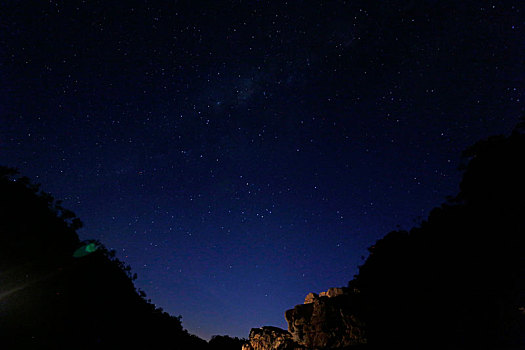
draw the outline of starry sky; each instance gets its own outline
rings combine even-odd
[[[311,1],[201,0],[197,1],[107,0],[25,1],[5,0],[0,5],[0,164],[16,167],[75,212],[86,225],[79,232],[81,239],[99,239],[139,275],[136,285],[157,305],[174,315],[182,315],[183,326],[192,333],[207,339],[216,333],[247,338],[250,328],[271,325],[285,328],[284,311],[302,302],[307,293],[345,285],[358,271],[369,246],[392,229],[414,227],[433,208],[458,191],[460,151],[483,137],[510,132],[524,111],[525,6],[522,1],[429,1]]]

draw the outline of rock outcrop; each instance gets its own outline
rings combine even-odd
[[[312,303],[313,302],[321,297],[329,297],[329,298],[341,295],[349,294],[349,293],[346,288],[331,288],[325,292],[321,292],[319,295],[315,293],[309,293],[305,298],[304,304]]]
[[[318,295],[321,297],[325,296],[331,298],[329,297],[334,297],[340,295],[348,294],[349,293],[346,289],[342,288],[330,288],[326,292],[322,292]]]
[[[304,304],[312,303],[315,300],[319,298],[319,295],[315,293],[309,293],[305,298]]]
[[[243,350],[288,350],[311,349],[333,349],[346,348],[366,343],[363,324],[358,317],[359,312],[358,303],[359,294],[358,290],[351,290],[347,288],[331,288],[327,291],[319,294],[309,293],[306,297],[304,303],[286,312],[285,317],[288,324],[288,331],[273,327],[264,327],[251,330],[248,344],[243,345]]]
[[[242,350],[303,350],[305,349],[294,341],[291,334],[285,330],[275,327],[266,326],[261,328],[253,328],[250,333],[249,338],[249,342],[243,345]]]
[[[310,293],[305,299],[304,305],[298,305],[293,309],[286,311],[285,316],[288,326],[288,330],[294,341],[309,349],[330,349],[347,347],[366,343],[366,340],[363,329],[363,325],[357,316],[358,310],[356,301],[358,294],[356,290],[351,291],[345,288],[331,288],[327,291],[319,294]]]

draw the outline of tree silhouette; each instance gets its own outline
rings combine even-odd
[[[370,347],[377,348],[400,346],[404,348],[505,349],[525,348],[525,316],[522,309],[525,304],[525,247],[521,244],[525,235],[525,168],[522,164],[525,157],[525,136],[517,128],[509,137],[497,136],[479,142],[464,152],[464,174],[458,195],[431,212],[427,220],[409,231],[393,231],[369,248],[370,253],[355,279],[349,283],[360,290],[360,294]]]
[[[96,241],[80,242],[76,230],[82,226],[80,220],[51,196],[41,191],[39,186],[31,184],[27,178],[21,176],[12,168],[0,167],[0,347],[7,349],[116,349],[136,347],[151,349],[203,349],[208,347],[205,341],[189,334],[182,327],[180,317],[173,317],[145,300],[145,293],[136,289],[133,282],[136,277],[128,266],[115,257],[115,253],[106,249],[101,243]],[[75,255],[80,250],[86,254]]]
[[[240,350],[243,344],[248,341],[245,339],[240,339],[237,337],[232,338],[228,336],[213,335],[209,342],[209,346],[210,350],[236,350],[234,349]]]

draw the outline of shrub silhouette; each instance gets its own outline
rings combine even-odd
[[[240,339],[237,337],[233,338],[229,336],[213,335],[209,342],[209,349],[212,350],[241,350],[243,344],[248,341],[245,339]]]
[[[72,257],[75,250],[86,244],[79,241],[76,230],[81,227],[81,222],[72,212],[65,209],[48,194],[40,191],[39,186],[31,184],[27,178],[19,177],[15,169],[0,167],[0,347],[7,349],[116,349],[136,347],[150,349],[199,349],[208,348],[205,341],[189,334],[183,328],[179,317],[172,317],[145,300],[145,294],[135,289],[130,268],[116,258],[114,252],[108,251],[100,242],[90,241],[92,248],[88,255],[78,258]]]
[[[349,286],[359,288],[363,309],[361,317],[366,321],[370,348],[400,346],[404,348],[505,349],[525,349],[525,316],[522,309],[525,304],[525,248],[522,243],[525,235],[525,168],[522,163],[525,159],[525,136],[516,129],[509,137],[497,136],[479,142],[464,152],[464,174],[458,195],[430,213],[428,219],[409,231],[393,231],[369,248],[370,254]]]

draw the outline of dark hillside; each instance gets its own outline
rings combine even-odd
[[[130,270],[99,242],[79,242],[76,230],[81,227],[81,222],[73,213],[65,209],[49,195],[42,192],[25,178],[20,178],[14,170],[2,167],[0,174],[0,346],[6,349],[72,349],[117,349],[135,347],[150,349],[198,349],[208,346],[205,341],[188,334],[182,327],[180,319],[169,315],[145,300],[145,294],[135,289]],[[76,250],[84,253],[73,256]]]
[[[390,233],[370,248],[370,255],[351,284],[360,290],[365,311],[362,315],[367,325],[369,344],[378,348],[395,345],[412,348],[443,348],[516,349],[525,347],[525,247],[522,243],[525,237],[525,136],[516,131],[509,137],[497,136],[478,143],[465,152],[465,171],[459,194],[440,207],[433,210],[426,221],[409,231],[396,231]]]

